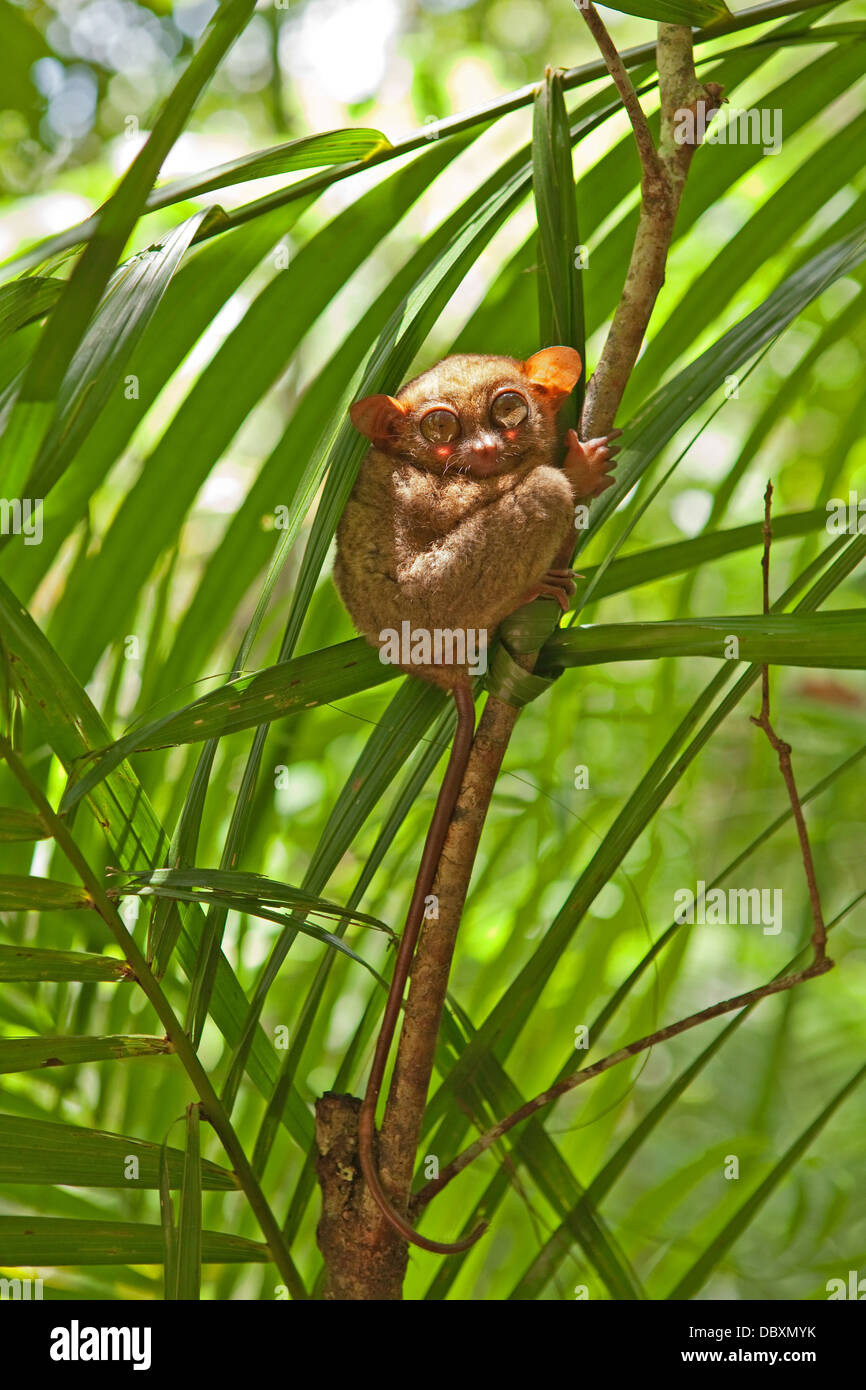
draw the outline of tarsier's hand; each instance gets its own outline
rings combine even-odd
[[[622,430],[613,430],[606,436],[581,443],[576,431],[572,429],[564,436],[567,453],[564,463],[564,469],[574,489],[575,501],[597,497],[615,482],[609,471],[615,466],[615,456],[620,446],[613,441],[621,435]]]

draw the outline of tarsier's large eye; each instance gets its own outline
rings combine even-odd
[[[505,428],[512,428],[523,422],[527,418],[529,411],[527,402],[521,394],[515,391],[505,391],[496,397],[492,403],[490,411],[491,418],[494,423]]]
[[[444,444],[452,441],[460,434],[460,424],[457,415],[449,409],[438,408],[430,411],[421,419],[420,428],[426,439],[435,444]]]

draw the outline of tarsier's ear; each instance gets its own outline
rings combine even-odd
[[[531,384],[557,408],[571,392],[579,379],[582,369],[581,357],[576,350],[565,346],[555,346],[538,351],[524,363],[524,369]]]
[[[374,444],[391,438],[394,424],[406,413],[403,406],[396,398],[386,395],[378,394],[354,402],[350,408],[349,415],[354,426]]]

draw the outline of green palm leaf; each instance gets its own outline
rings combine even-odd
[[[304,137],[231,161],[201,175],[195,175],[157,187],[147,200],[147,210],[162,208],[231,185],[301,169],[340,164],[367,159],[372,155],[391,148],[390,143],[380,131],[367,128],[347,128]]]
[[[33,813],[9,807],[0,807],[0,842],[31,841],[45,838],[47,833],[39,817]]]
[[[636,660],[676,656],[698,656],[725,659],[731,655],[730,637],[736,640],[737,659],[763,664],[857,670],[866,669],[866,609],[813,615],[779,615],[771,618],[760,615],[703,618],[695,622],[672,622],[577,626],[558,633],[546,643],[540,671],[624,660]]]
[[[0,981],[26,981],[127,982],[134,978],[132,972],[125,962],[116,958],[81,952],[52,950],[19,946],[0,946]]]
[[[56,1184],[75,1187],[136,1188],[158,1188],[161,1145],[123,1135],[105,1133],[83,1127],[10,1115],[0,1115],[0,1178],[3,1182]],[[201,1166],[202,1186],[210,1190],[237,1190],[237,1181],[233,1173],[204,1159]],[[183,1150],[165,1149],[168,1181],[172,1188],[180,1188],[185,1159]]]
[[[12,1266],[65,1266],[135,1264],[161,1265],[164,1260],[163,1232],[160,1226],[103,1220],[80,1220],[33,1217],[0,1216],[0,1247],[8,1264]],[[240,1237],[204,1231],[202,1235],[202,1260],[206,1263],[262,1263],[270,1259],[266,1246]]]
[[[88,893],[81,887],[57,881],[21,875],[0,875],[0,911],[48,911],[70,909],[91,908],[93,904]]]
[[[77,1065],[84,1062],[142,1058],[171,1053],[171,1046],[165,1038],[141,1036],[87,1037],[68,1037],[0,1038],[0,1074],[25,1071],[40,1068]]]

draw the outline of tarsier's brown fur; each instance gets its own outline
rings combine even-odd
[[[522,363],[508,357],[460,355],[447,358],[401,388],[396,397],[372,397],[353,406],[352,419],[373,442],[339,526],[335,582],[358,629],[376,646],[381,633],[408,621],[414,630],[470,629],[492,632],[508,614],[540,593],[559,598],[573,589],[566,571],[550,574],[550,567],[574,526],[574,504],[610,484],[604,470],[612,451],[605,439],[582,446],[571,431],[564,467],[557,466],[556,412],[579,379],[580,357],[572,349],[552,347]],[[458,416],[462,432],[445,458],[419,431],[421,417],[437,407],[448,407]],[[516,430],[506,431],[491,424],[490,403],[508,390],[522,394],[530,415]],[[412,673],[450,687],[464,674],[451,668],[412,668]]]
[[[549,596],[566,609],[574,586],[570,570],[551,568],[574,528],[574,503],[597,495],[614,481],[608,473],[616,447],[609,437],[582,443],[573,429],[566,435],[564,463],[558,464],[557,412],[580,378],[579,353],[564,346],[538,351],[524,363],[510,357],[463,354],[446,358],[390,396],[371,396],[352,405],[351,420],[372,443],[339,526],[335,581],[356,627],[372,644],[381,647],[384,633],[408,622],[412,630],[493,632],[506,616],[536,597]],[[453,692],[458,709],[458,730],[428,835],[397,960],[359,1124],[360,1159],[368,1187],[390,1224],[407,1240],[442,1254],[465,1248],[480,1234],[451,1246],[421,1238],[393,1208],[381,1184],[373,1155],[375,1109],[430,889],[471,746],[474,718],[471,684],[465,664],[439,665],[404,668]],[[455,434],[444,443],[424,436],[433,415]],[[507,406],[525,417],[508,426],[499,417]]]

